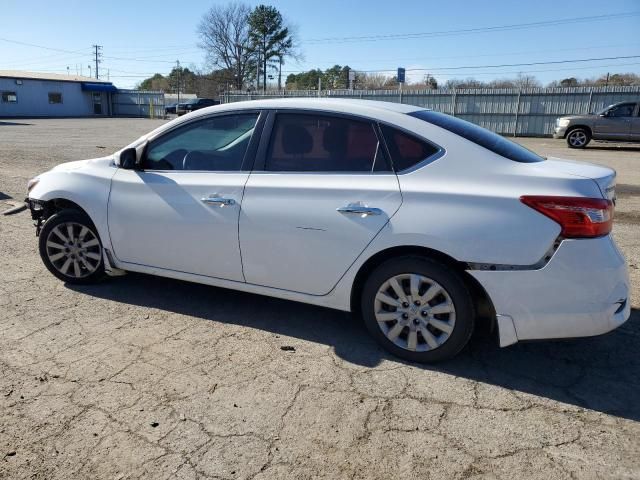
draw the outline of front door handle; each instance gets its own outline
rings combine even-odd
[[[358,215],[364,218],[365,217],[373,215],[380,215],[384,212],[381,209],[373,207],[369,207],[361,203],[355,203],[342,207],[336,209],[339,213],[346,214],[351,214]]]
[[[208,197],[201,198],[201,201],[207,204],[218,205],[221,207],[234,205],[236,203],[234,199],[222,197],[216,194],[213,194]]]

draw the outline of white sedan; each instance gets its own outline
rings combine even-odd
[[[430,362],[450,358],[462,350],[476,327],[482,324],[497,329],[501,347],[525,340],[599,335],[621,326],[630,316],[629,279],[625,261],[611,237],[616,172],[606,167],[541,157],[508,140],[463,120],[413,106],[367,101],[319,99],[286,99],[235,103],[203,109],[167,123],[117,153],[104,158],[65,163],[29,181],[28,203],[38,228],[40,254],[46,267],[63,282],[90,283],[106,275],[139,272],[278,297],[353,312],[361,316],[372,335],[391,353],[411,361]]]

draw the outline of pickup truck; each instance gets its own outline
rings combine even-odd
[[[622,102],[611,105],[598,112],[585,115],[576,115],[559,117],[556,121],[553,138],[565,138],[570,148],[584,148],[592,139],[598,141],[633,142],[640,142],[640,100],[635,102]]]

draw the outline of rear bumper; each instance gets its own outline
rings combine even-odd
[[[629,279],[626,262],[610,236],[593,239],[564,240],[550,261],[540,270],[500,271],[469,271],[481,283],[491,298],[498,316],[501,347],[522,340],[547,339],[593,336],[606,333],[622,325],[630,317]]]

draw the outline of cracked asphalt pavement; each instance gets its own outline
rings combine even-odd
[[[48,273],[38,257],[35,232],[27,213],[0,218],[0,478],[15,479],[371,479],[553,479],[640,478],[640,296],[640,174],[640,147],[593,147],[581,152],[567,150],[563,142],[549,139],[517,139],[540,153],[601,162],[619,169],[619,219],[613,232],[629,263],[633,287],[632,318],[617,331],[602,337],[556,342],[527,343],[500,350],[491,334],[477,334],[462,355],[450,362],[434,366],[407,364],[384,353],[367,335],[363,325],[344,313],[275,299],[160,278],[133,274],[88,287],[65,285]],[[23,199],[27,179],[63,161],[105,155],[161,123],[142,119],[0,120],[0,211]]]

